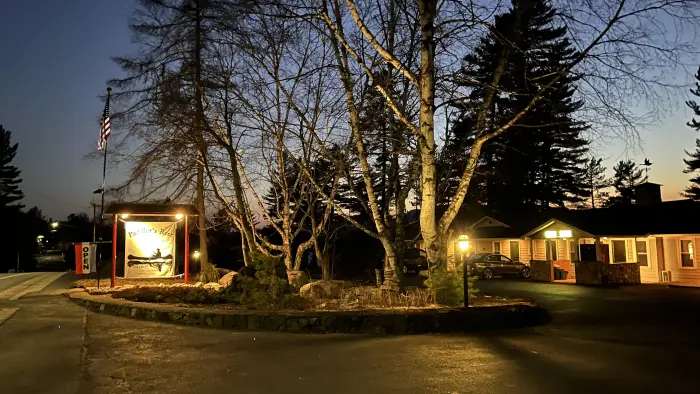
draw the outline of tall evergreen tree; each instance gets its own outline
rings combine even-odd
[[[613,168],[614,174],[612,181],[612,185],[616,190],[618,194],[612,197],[608,200],[608,205],[618,205],[631,204],[634,202],[635,194],[634,188],[641,183],[645,182],[647,178],[643,175],[643,171],[631,160],[622,161],[621,159]]]
[[[18,202],[23,199],[24,196],[20,188],[21,178],[19,178],[20,172],[18,168],[12,164],[17,152],[18,147],[18,143],[11,144],[11,132],[5,129],[0,124],[0,211],[8,207],[19,209],[22,207]]]
[[[692,152],[685,151],[689,158],[684,160],[686,167],[683,172],[687,174],[692,174],[689,185],[684,189],[683,195],[694,200],[700,200],[700,138],[695,139],[696,151]],[[690,100],[685,104],[692,109],[695,116],[700,116],[700,106],[696,101]],[[693,95],[700,97],[700,68],[699,69],[695,76],[696,80],[696,88],[690,90]],[[696,131],[700,130],[700,123],[694,118],[686,124]]]
[[[608,198],[608,192],[603,190],[611,186],[611,180],[605,175],[606,167],[602,165],[602,159],[600,158],[591,157],[587,162],[584,168],[582,184],[582,196],[586,197],[589,202],[591,208],[601,207]]]
[[[568,202],[581,201],[581,175],[588,143],[580,134],[589,127],[574,116],[583,104],[574,97],[577,76],[569,75],[559,79],[523,117],[509,131],[485,144],[470,189],[473,198],[494,210],[504,212],[522,209],[522,205],[543,208],[553,205],[563,206]],[[446,195],[456,185],[455,178],[464,168],[463,160],[472,141],[476,122],[475,114],[484,90],[492,80],[496,64],[503,51],[511,51],[501,82],[502,92],[495,98],[487,120],[489,129],[495,130],[525,108],[532,99],[551,83],[556,72],[579,55],[566,36],[566,28],[554,25],[555,10],[545,0],[535,0],[530,7],[518,7],[519,3],[530,0],[513,0],[513,9],[496,17],[494,30],[482,40],[474,52],[465,57],[461,73],[457,78],[470,93],[458,106],[460,115],[452,130],[446,145],[448,152],[443,160]],[[517,8],[522,12],[520,24],[515,23]]]

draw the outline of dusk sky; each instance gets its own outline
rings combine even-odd
[[[22,172],[25,207],[39,206],[48,218],[61,219],[71,212],[92,212],[89,207],[93,191],[101,185],[101,162],[86,161],[85,155],[95,150],[99,129],[97,121],[104,105],[98,97],[105,92],[107,79],[122,75],[110,57],[131,53],[133,48],[127,22],[134,5],[134,0],[97,1],[93,0],[24,0],[4,3],[0,19],[0,52],[3,56],[0,66],[0,124],[12,132],[13,142],[19,142],[19,151],[15,163]],[[685,125],[691,114],[684,104],[687,95],[678,98],[676,110],[668,115],[659,125],[642,131],[642,151],[627,151],[622,142],[610,144],[602,151],[594,152],[607,159],[606,164],[610,172],[615,161],[628,157],[640,163],[646,156],[654,163],[650,172],[650,181],[663,184],[663,199],[679,199],[679,193],[687,183],[688,175],[682,173],[684,149],[693,150],[696,133]],[[119,170],[108,173],[107,184],[115,183],[122,177]],[[690,74],[678,73],[676,80],[692,82]]]

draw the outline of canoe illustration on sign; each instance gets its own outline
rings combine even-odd
[[[172,264],[173,260],[173,256],[169,254],[165,256],[161,256],[160,249],[157,249],[155,253],[150,257],[143,257],[131,255],[127,255],[128,262],[128,266],[131,267],[141,265],[146,265],[158,268],[159,271],[162,266],[168,264]]]

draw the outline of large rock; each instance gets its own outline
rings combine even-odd
[[[215,282],[211,282],[211,283],[204,284],[203,287],[204,289],[217,291],[224,287],[220,284]]]
[[[293,291],[300,291],[301,288],[309,283],[310,279],[306,272],[302,271],[288,271],[287,274],[288,282]]]
[[[231,271],[226,274],[220,278],[218,282],[221,286],[226,287],[232,286],[231,285],[234,278],[238,273],[234,271]]]
[[[309,283],[301,287],[299,294],[303,297],[309,299],[336,299],[341,297],[341,288],[339,284],[331,281],[318,281]]]
[[[223,268],[216,267],[217,272],[218,272],[220,277],[222,277],[231,272],[232,272],[232,270]]]

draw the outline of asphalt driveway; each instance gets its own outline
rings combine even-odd
[[[210,393],[214,392],[303,394],[318,393],[458,393],[696,393],[699,382],[700,330],[694,317],[700,310],[700,291],[640,286],[616,289],[604,289],[498,280],[478,283],[485,294],[509,294],[533,297],[552,311],[552,324],[527,329],[463,334],[395,336],[290,334],[269,332],[239,332],[155,323],[90,313],[61,297],[45,295],[24,298],[11,304],[20,310],[0,328],[0,393]]]

